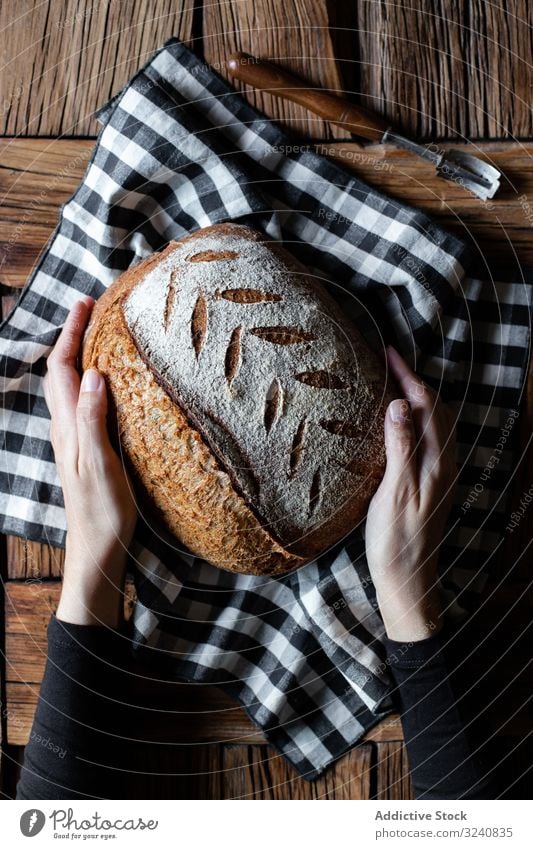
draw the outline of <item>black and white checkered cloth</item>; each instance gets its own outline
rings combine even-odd
[[[294,144],[277,126],[251,108],[232,88],[174,38],[98,113],[103,126],[81,186],[62,208],[58,227],[15,307],[0,328],[1,370],[4,398],[1,467],[1,531],[63,546],[66,522],[62,494],[49,439],[49,418],[41,387],[47,356],[72,305],[82,292],[98,297],[127,267],[194,229],[229,219],[251,224],[279,240],[324,278],[376,348],[390,340],[458,412],[460,486],[442,552],[442,585],[456,608],[472,609],[504,535],[508,485],[514,460],[515,424],[529,357],[531,284],[483,280],[465,274],[469,250],[421,213],[381,194],[311,149],[289,149]],[[137,652],[163,663],[168,675],[220,685],[240,700],[274,745],[309,779],[317,775],[390,710],[388,677],[381,640],[383,630],[365,560],[361,529],[312,563],[280,580],[235,575],[216,570],[143,521],[133,545],[139,599],[134,616]]]

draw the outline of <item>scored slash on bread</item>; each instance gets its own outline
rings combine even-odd
[[[384,470],[383,415],[391,395],[382,366],[322,284],[285,250],[243,225],[223,224],[201,229],[134,267],[113,283],[96,304],[84,344],[83,367],[95,366],[106,376],[121,445],[144,501],[190,550],[223,568],[254,574],[282,574],[308,561],[347,533],[363,517]]]

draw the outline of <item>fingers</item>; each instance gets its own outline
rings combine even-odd
[[[85,372],[82,379],[76,413],[78,441],[78,471],[80,475],[92,470],[103,472],[107,458],[112,450],[108,435],[106,418],[108,406],[106,386],[103,378],[96,369],[92,368]]]
[[[412,370],[398,352],[391,346],[387,346],[386,352],[388,364],[394,376],[399,384],[403,394],[409,401],[413,408],[421,407],[426,408],[436,403],[437,399],[436,393],[422,381],[420,377]]]
[[[71,309],[51,355],[58,366],[61,367],[69,366],[75,368],[77,359],[86,325],[94,303],[94,299],[89,296],[85,296],[76,302]]]
[[[389,346],[387,350],[387,360],[402,392],[408,400],[414,413],[415,427],[420,424],[418,436],[425,443],[424,447],[426,451],[431,449],[438,454],[441,448],[440,431],[449,431],[451,423],[446,408],[435,391],[429,386],[409,367],[405,361],[395,349]]]
[[[389,404],[385,418],[385,442],[387,461],[384,479],[384,486],[398,488],[399,483],[403,491],[417,491],[417,475],[416,436],[412,418],[411,408],[408,399],[396,399]]]
[[[412,409],[415,429],[418,440],[419,462],[421,472],[425,475],[431,470],[453,443],[453,418],[446,405],[442,403],[433,389],[425,384],[410,368],[397,351],[390,346],[387,350],[387,359],[392,371],[398,382],[402,391],[406,395]]]
[[[83,336],[94,302],[90,296],[86,296],[72,307],[54,348],[47,360],[47,372],[43,385],[46,400],[52,419],[52,429],[54,450],[58,461],[75,461],[78,449],[75,423],[80,381],[76,364]]]

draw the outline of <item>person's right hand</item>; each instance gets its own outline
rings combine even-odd
[[[452,500],[456,473],[454,425],[452,413],[432,389],[415,374],[393,348],[387,348],[387,362],[405,397],[394,401],[388,407],[385,423],[385,439],[387,458],[385,475],[370,504],[366,525],[365,539],[368,564],[388,638],[399,641],[413,641],[428,637],[441,627],[437,571],[438,553]]]

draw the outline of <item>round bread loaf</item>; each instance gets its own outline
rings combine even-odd
[[[104,375],[109,391],[112,428],[137,487],[142,506],[152,511],[187,548],[221,568],[246,573],[278,576],[303,564],[340,539],[363,518],[384,471],[383,419],[386,406],[394,395],[385,385],[385,370],[322,284],[284,249],[246,226],[220,223],[193,233],[131,268],[112,284],[95,305],[83,344],[82,368],[96,367]]]

